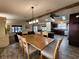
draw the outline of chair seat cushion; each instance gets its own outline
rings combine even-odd
[[[54,57],[54,50],[56,45],[56,41],[52,42],[51,44],[41,51],[41,54],[45,56],[50,59],[53,59]]]
[[[29,54],[31,54],[36,51],[38,50],[36,49],[30,45],[29,46]],[[27,52],[27,50],[25,49],[26,54]]]

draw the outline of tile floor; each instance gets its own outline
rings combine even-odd
[[[0,49],[0,59],[27,59],[27,56],[23,57],[23,53],[21,49],[18,50],[19,47],[17,46],[19,46],[18,43],[13,43],[15,44],[12,44],[9,46],[5,48]],[[60,56],[61,54],[60,59],[79,59],[79,47],[70,46],[68,43],[67,35],[66,37],[65,35],[61,45],[60,52]],[[39,54],[37,53],[36,53],[31,56],[33,56],[32,59],[38,59],[39,58]],[[60,39],[61,37],[62,36],[55,35],[54,38],[56,39]],[[34,58],[37,56],[38,56],[38,58]]]

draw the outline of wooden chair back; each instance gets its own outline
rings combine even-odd
[[[22,35],[27,35],[29,33],[27,32],[22,32]]]
[[[30,59],[29,49],[28,44],[26,40],[26,39],[19,35],[17,35],[19,39],[20,43],[21,46],[24,54],[26,53],[28,58],[29,59]]]
[[[46,37],[48,37],[48,32],[42,32],[42,35]]]
[[[28,54],[29,54],[29,49],[28,44],[25,38],[22,38],[22,42],[24,51],[25,52]]]
[[[61,43],[63,39],[59,40],[57,40],[56,46],[54,52],[54,59],[56,59],[60,56],[58,56],[59,52],[59,50]]]
[[[34,32],[36,33],[34,34],[41,35],[41,33],[39,32]]]
[[[22,47],[22,42],[21,38],[23,38],[19,35],[17,35],[19,42],[20,47]]]

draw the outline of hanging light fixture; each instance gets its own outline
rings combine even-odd
[[[36,19],[36,23],[38,23],[38,19]]]
[[[32,21],[34,17],[34,7],[32,5],[31,9],[32,7]]]
[[[32,7],[32,19],[33,21],[30,21],[29,24],[38,23],[38,19],[34,20],[33,20],[34,18],[34,7],[32,5],[31,9]]]
[[[33,20],[34,16],[34,7],[32,5],[31,9],[32,7],[32,20]],[[34,21],[32,21],[31,20],[32,24],[36,22]]]
[[[32,20],[33,20],[34,16],[34,12],[33,11],[34,7],[32,5],[31,9],[32,7]],[[36,23],[34,21],[31,21],[28,23],[31,24]]]

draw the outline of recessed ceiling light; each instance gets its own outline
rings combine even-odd
[[[79,15],[77,15],[76,18],[79,18]]]

